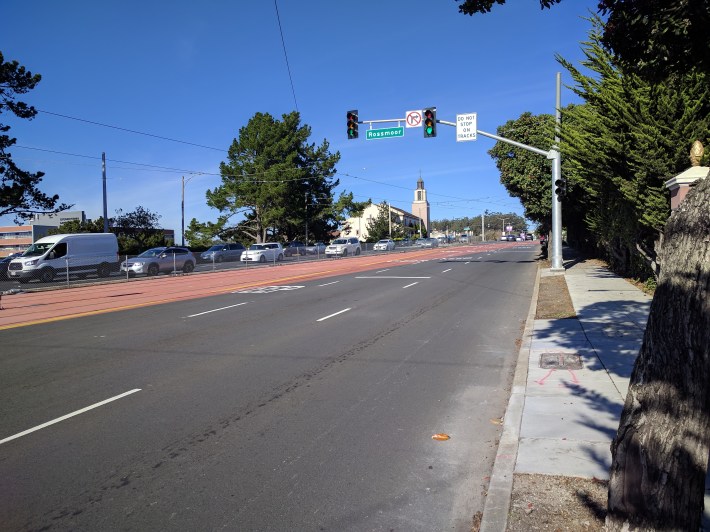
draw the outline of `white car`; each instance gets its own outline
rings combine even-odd
[[[280,243],[268,242],[267,243],[253,244],[246,250],[242,254],[240,260],[243,262],[258,262],[262,263],[271,262],[282,261],[284,257],[283,248]]]
[[[325,255],[330,257],[337,256],[345,257],[349,255],[360,255],[361,251],[361,247],[358,238],[354,237],[345,237],[341,238],[338,238],[332,241],[325,251]]]
[[[378,251],[389,251],[395,249],[395,244],[393,240],[389,239],[382,239],[373,245],[373,250]]]

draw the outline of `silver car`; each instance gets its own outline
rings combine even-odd
[[[224,243],[214,245],[207,250],[201,253],[200,257],[203,261],[210,262],[220,263],[224,261],[236,261],[240,260],[242,253],[245,249],[241,243]]]
[[[387,251],[394,250],[395,244],[393,240],[389,239],[382,239],[373,245],[373,250],[378,251]]]
[[[193,272],[196,260],[192,252],[188,248],[172,247],[159,247],[148,249],[136,257],[122,262],[120,267],[121,272],[128,273],[129,276],[133,275],[144,274],[150,276],[154,276],[160,273],[170,273],[174,271],[180,270],[184,273],[188,273]]]

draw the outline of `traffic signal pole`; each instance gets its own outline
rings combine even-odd
[[[552,206],[551,214],[552,220],[552,234],[550,239],[551,249],[550,257],[551,261],[550,271],[564,271],[562,256],[562,238],[561,199],[566,184],[561,176],[561,155],[559,146],[560,142],[559,136],[561,119],[560,107],[561,103],[561,75],[558,71],[556,78],[555,135],[553,147],[547,151],[520,143],[506,138],[479,130],[475,128],[476,134],[484,136],[544,156],[552,162],[551,182]],[[400,123],[406,121],[406,118],[374,120],[359,120],[358,111],[348,111],[347,115],[348,121],[348,138],[358,138],[357,124],[369,124],[371,129],[373,124],[395,122]],[[424,137],[436,137],[436,123],[457,127],[457,123],[436,119],[436,107],[426,108],[425,113],[426,119],[434,120],[429,131],[425,120]],[[466,140],[475,140],[475,138],[470,138]],[[561,182],[561,186],[556,185]]]

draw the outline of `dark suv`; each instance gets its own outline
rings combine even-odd
[[[307,248],[305,244],[298,241],[294,241],[287,244],[284,248],[284,256],[292,256],[297,254],[303,256],[307,254]]]

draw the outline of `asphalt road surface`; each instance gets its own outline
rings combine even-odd
[[[15,530],[470,530],[473,514],[482,510],[501,427],[494,422],[504,414],[524,320],[529,309],[536,270],[537,245],[519,245],[448,259],[417,260],[402,255],[386,268],[231,293],[0,331],[0,529]],[[442,442],[431,438],[439,432],[451,438]]]

